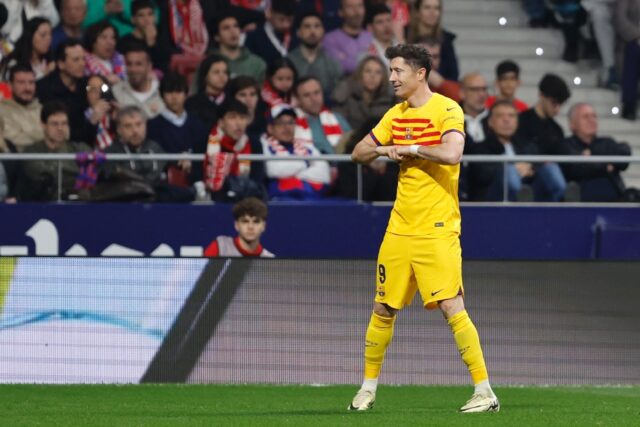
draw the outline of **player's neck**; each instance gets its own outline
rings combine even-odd
[[[433,93],[427,85],[418,89],[411,95],[407,99],[408,104],[412,108],[416,108],[420,107],[425,104],[429,101],[433,94]]]
[[[250,242],[246,240],[239,236],[238,237],[237,242],[240,247],[247,252],[252,252],[252,253],[256,251],[260,244],[258,240]]]

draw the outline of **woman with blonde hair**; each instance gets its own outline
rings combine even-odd
[[[333,110],[343,115],[354,129],[359,127],[371,117],[380,118],[395,102],[394,96],[388,83],[388,75],[387,68],[382,60],[378,56],[370,55],[361,59],[355,72],[348,78],[340,82],[333,93]]]
[[[453,43],[456,35],[444,29],[441,24],[442,18],[442,0],[417,0],[414,4],[414,12],[411,17],[411,22],[409,27],[408,40],[409,43],[417,43],[418,39],[425,36],[438,38],[441,42],[441,64],[437,71],[447,80],[459,81],[459,73],[458,62]]]

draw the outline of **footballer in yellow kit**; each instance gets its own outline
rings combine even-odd
[[[429,308],[436,308],[437,301],[455,297],[458,293],[462,293],[461,254],[459,239],[461,220],[458,199],[458,180],[460,164],[446,165],[419,158],[412,158],[401,161],[397,194],[385,237],[379,251],[376,300],[399,310],[410,303],[418,288],[424,303]],[[464,117],[461,107],[452,100],[434,92],[424,105],[412,109],[407,100],[390,109],[370,134],[375,143],[382,146],[395,145],[406,146],[415,145],[428,147],[440,144],[441,138],[453,131],[464,136]]]
[[[397,312],[410,303],[418,290],[426,307],[440,309],[450,327],[461,358],[468,368],[475,389],[472,396],[459,410],[464,413],[497,412],[501,406],[491,387],[478,333],[465,308],[461,268],[460,230],[461,220],[458,199],[458,179],[464,143],[464,117],[460,106],[450,99],[430,91],[427,81],[432,66],[430,54],[423,47],[416,45],[397,45],[387,49],[385,53],[390,62],[390,81],[396,95],[404,101],[389,110],[370,134],[357,144],[352,153],[352,160],[366,165],[382,155],[400,163],[397,195],[378,257],[376,287],[373,311],[365,336],[363,384],[347,408],[354,411],[368,411],[374,406],[378,381],[387,348],[391,342]]]

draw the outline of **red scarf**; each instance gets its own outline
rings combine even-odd
[[[185,0],[178,5],[178,0],[169,0],[169,23],[172,39],[177,46],[181,48],[184,53],[200,56],[204,54],[208,46],[209,40],[209,36],[203,18],[203,13],[199,1],[195,0]]]
[[[332,147],[336,146],[344,132],[335,114],[325,107],[323,107],[319,115],[319,119],[323,129],[323,132]],[[301,141],[313,144],[312,132],[305,114],[301,109],[297,108],[296,111],[297,115],[295,137]]]
[[[278,91],[270,84],[268,80],[265,80],[261,91],[261,95],[263,99],[269,106],[269,108],[273,107],[273,106],[285,103],[285,104],[289,104],[291,99],[290,95],[282,97],[279,91]]]
[[[239,162],[236,154],[251,154],[251,149],[247,135],[243,135],[240,139],[236,140],[227,135],[216,125],[213,128],[209,136],[205,158],[204,168],[205,176],[205,184],[210,191],[219,191],[228,175],[237,176],[241,175],[245,176],[250,173],[250,161],[244,160]]]

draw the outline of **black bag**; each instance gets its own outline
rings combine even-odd
[[[80,200],[104,202],[119,201],[126,202],[133,201],[148,202],[156,200],[156,194],[151,184],[146,181],[143,177],[132,171],[121,168],[114,168],[106,174],[101,173],[98,183],[91,190],[82,190],[79,194]]]

